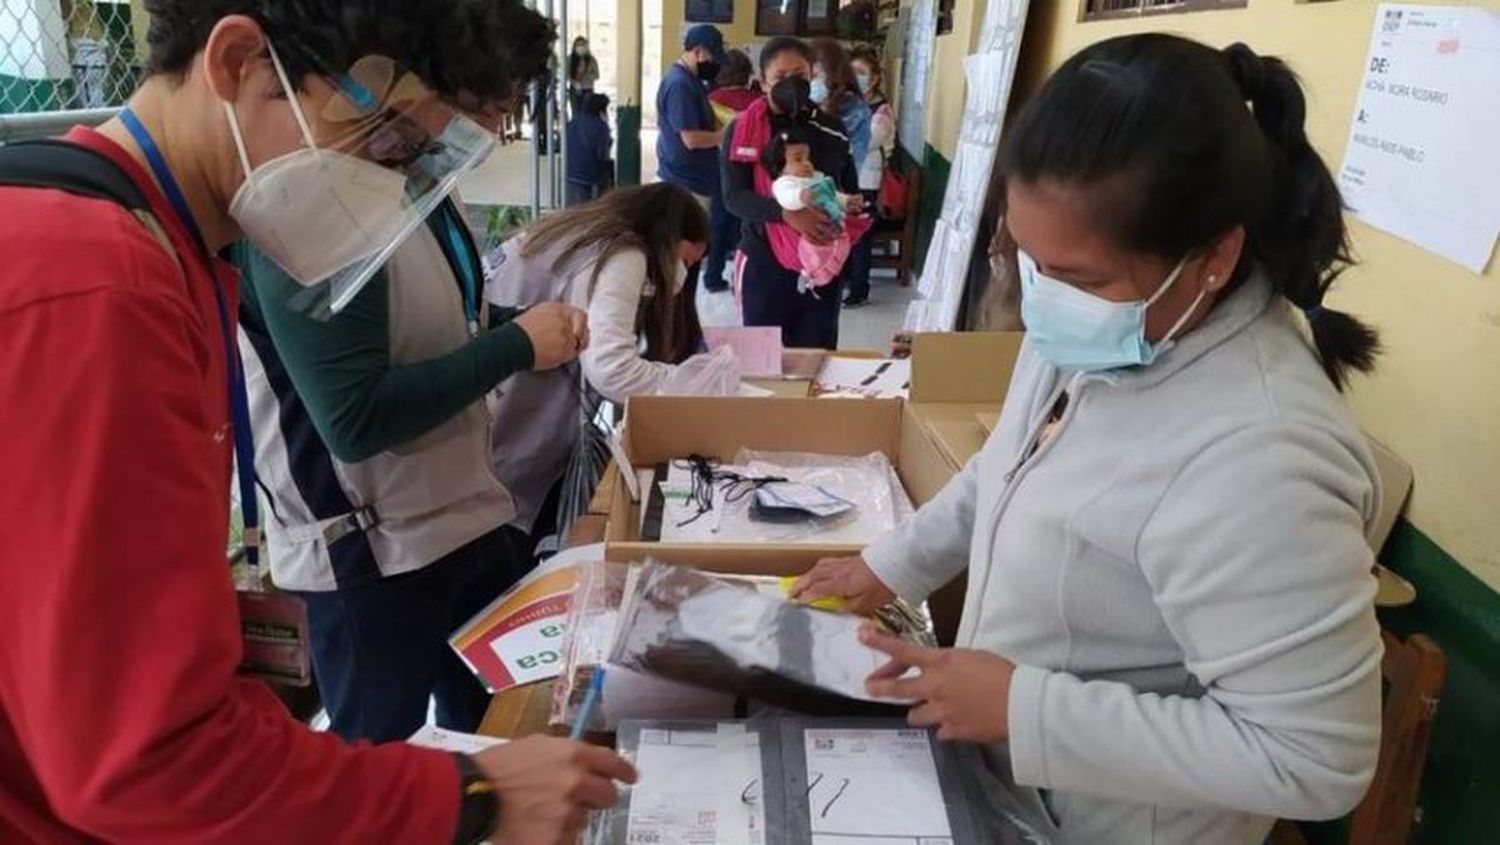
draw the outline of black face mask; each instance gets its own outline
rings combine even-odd
[[[711,60],[698,62],[696,69],[696,73],[699,80],[703,82],[710,83],[716,80],[720,70],[720,64]]]
[[[770,91],[771,102],[777,111],[788,117],[802,116],[811,106],[809,79],[794,76],[781,80]]]

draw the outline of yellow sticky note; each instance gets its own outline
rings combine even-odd
[[[846,612],[846,606],[842,598],[834,596],[827,596],[807,603],[810,607],[837,612]],[[796,577],[781,577],[780,586],[785,595],[790,596],[797,579]]]

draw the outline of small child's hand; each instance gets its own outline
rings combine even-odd
[[[812,190],[808,188],[803,188],[800,193],[801,204],[805,207],[811,206],[814,202],[814,196]]]

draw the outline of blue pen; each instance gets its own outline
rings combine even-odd
[[[577,741],[582,740],[585,734],[588,723],[602,693],[605,677],[605,669],[601,667],[593,672],[588,690],[570,732],[570,739]]]

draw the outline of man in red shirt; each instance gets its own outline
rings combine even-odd
[[[242,652],[236,602],[225,557],[232,458],[232,328],[237,278],[214,254],[251,227],[241,190],[247,166],[263,178],[270,163],[319,139],[345,69],[372,53],[390,58],[443,98],[475,113],[493,110],[518,74],[493,47],[515,14],[530,14],[515,0],[444,0],[411,5],[359,0],[149,0],[152,72],[123,115],[95,131],[75,129],[66,139],[102,156],[143,194],[151,213],[134,214],[114,202],[60,190],[0,185],[0,636],[0,841],[329,842],[566,841],[590,809],[614,803],[613,781],[633,779],[631,768],[611,752],[549,738],[523,740],[467,758],[398,744],[352,746],[297,723],[262,683],[235,677]],[[337,184],[320,207],[289,203],[275,213],[314,225],[336,212]],[[288,243],[258,245],[282,250],[291,265],[314,259]]]

